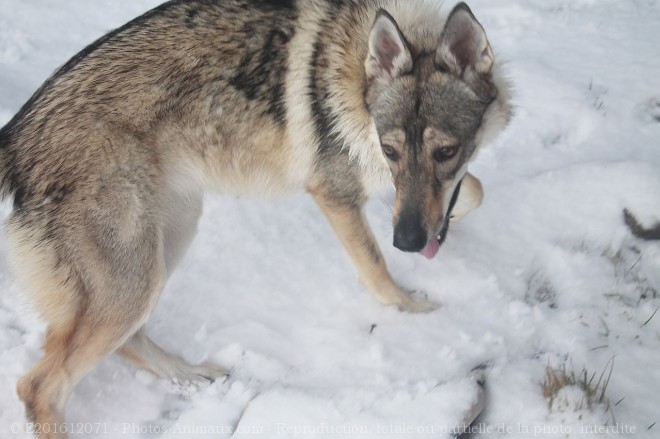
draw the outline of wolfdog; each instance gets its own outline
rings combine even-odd
[[[212,364],[192,365],[156,346],[142,329],[167,280],[195,233],[204,190],[250,196],[276,195],[305,189],[317,202],[353,261],[364,285],[381,303],[412,312],[431,311],[436,305],[412,298],[394,282],[362,212],[367,196],[385,183],[395,185],[393,246],[433,258],[444,240],[452,215],[458,219],[481,202],[481,183],[466,170],[480,146],[504,128],[511,114],[506,83],[483,28],[464,2],[445,15],[434,2],[412,0],[171,0],[99,39],[58,69],[0,132],[1,194],[13,197],[13,211],[6,222],[12,264],[47,326],[43,358],[17,385],[29,419],[40,425],[63,423],[65,403],[78,380],[103,358],[114,352],[160,377],[182,381],[211,380],[226,373]],[[67,437],[64,431],[39,432],[42,438]]]

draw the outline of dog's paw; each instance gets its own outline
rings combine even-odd
[[[214,383],[219,378],[224,377],[228,377],[229,374],[227,370],[217,365],[208,362],[197,365],[186,365],[186,367],[179,368],[171,375],[171,381],[175,384],[182,387],[191,387],[199,389]]]
[[[218,378],[225,377],[225,378],[229,376],[229,371],[226,369],[213,363],[207,362],[194,366],[195,372],[200,376],[214,383]]]
[[[405,300],[397,305],[400,311],[411,313],[429,313],[439,309],[442,305],[428,300],[426,294],[414,290],[407,295]]]

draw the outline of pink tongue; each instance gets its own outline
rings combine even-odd
[[[420,250],[420,254],[429,259],[433,259],[437,254],[440,248],[440,244],[438,240],[436,239],[432,239],[430,243],[421,251]]]

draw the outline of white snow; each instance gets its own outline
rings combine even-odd
[[[220,195],[208,195],[199,235],[171,280],[149,323],[148,332],[164,347],[196,362],[210,359],[232,369],[231,378],[196,392],[182,391],[111,356],[76,387],[67,412],[69,423],[99,423],[100,430],[85,437],[159,438],[208,437],[279,437],[437,437],[442,428],[456,421],[474,397],[474,387],[465,378],[473,367],[486,363],[488,407],[479,421],[479,437],[596,437],[597,427],[605,428],[605,437],[658,437],[660,416],[660,314],[660,243],[634,240],[622,222],[622,208],[628,207],[648,226],[660,219],[660,2],[656,0],[471,0],[470,5],[485,28],[500,59],[506,60],[515,91],[516,115],[504,135],[482,152],[470,171],[482,179],[487,194],[483,206],[453,228],[438,257],[432,261],[398,252],[391,245],[391,214],[378,197],[369,204],[368,216],[395,278],[407,288],[421,290],[444,306],[429,315],[409,315],[378,305],[359,284],[354,270],[320,211],[306,194],[278,201],[240,200]],[[94,39],[158,3],[154,0],[80,2],[72,0],[0,0],[0,124],[6,123],[52,71]],[[20,288],[6,266],[6,242],[0,242],[0,438],[28,438],[30,434],[14,432],[25,416],[14,389],[17,380],[39,359],[44,327],[22,304]],[[546,365],[570,364],[599,375],[612,357],[615,365],[606,395],[613,406],[575,409],[583,396],[575,387],[562,390],[563,403],[550,409],[540,387]]]

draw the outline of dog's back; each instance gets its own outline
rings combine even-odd
[[[179,1],[167,3],[102,38],[81,52],[54,74],[0,133],[0,144],[5,162],[4,189],[14,194],[17,208],[41,203],[45,195],[67,196],[77,190],[91,191],[89,177],[107,173],[112,161],[133,163],[158,162],[160,168],[174,167],[190,171],[189,178],[221,188],[224,184],[239,192],[246,190],[244,182],[226,181],[219,166],[211,167],[212,162],[249,169],[254,164],[267,174],[269,168],[279,170],[270,178],[262,173],[263,188],[271,191],[289,157],[278,148],[285,140],[285,85],[290,41],[294,36],[296,15],[292,1]],[[250,162],[258,159],[268,161],[264,166]]]

